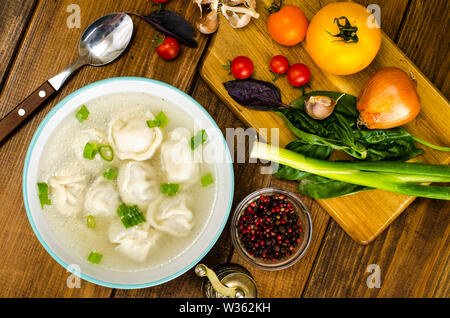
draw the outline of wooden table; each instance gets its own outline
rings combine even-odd
[[[210,266],[229,261],[243,264],[251,271],[258,284],[261,297],[450,297],[449,260],[449,203],[435,200],[418,199],[383,233],[371,245],[363,246],[353,242],[314,200],[302,197],[312,215],[314,230],[311,246],[303,259],[291,268],[276,272],[266,272],[255,269],[241,259],[233,250],[227,226],[217,243],[203,261]],[[201,280],[196,277],[192,270],[172,281],[160,286],[138,290],[117,290],[101,287],[82,280],[80,288],[68,288],[66,283],[69,273],[48,255],[35,236],[28,222],[22,198],[21,181],[24,157],[33,133],[42,119],[56,103],[73,91],[85,85],[105,78],[121,76],[142,76],[167,82],[190,94],[213,116],[223,131],[228,127],[235,128],[244,126],[212,92],[199,76],[197,66],[209,43],[208,36],[198,35],[199,48],[195,49],[183,47],[179,58],[172,62],[165,62],[158,58],[150,42],[157,32],[143,21],[135,20],[135,33],[133,44],[121,58],[113,64],[100,68],[86,67],[73,77],[61,91],[0,147],[0,297],[201,297]],[[44,81],[59,72],[76,57],[78,40],[85,27],[98,17],[111,12],[128,11],[145,14],[152,10],[150,0],[89,0],[2,0],[0,6],[0,119],[10,110]],[[448,98],[450,91],[448,40],[450,2],[443,0],[357,0],[363,4],[378,3],[381,8],[382,28]],[[234,164],[236,183],[235,204],[252,191],[267,186],[276,186],[295,191],[295,184],[259,174],[259,166],[254,164]],[[170,0],[167,8],[179,12],[193,23],[199,19],[198,8],[188,0]],[[66,9],[75,2],[81,8],[81,28],[68,28],[66,21],[70,14]],[[381,288],[368,288],[366,281],[371,273],[367,271],[369,264],[377,264],[381,271]]]

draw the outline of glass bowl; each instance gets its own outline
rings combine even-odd
[[[265,270],[272,271],[284,269],[293,265],[304,255],[308,248],[312,237],[312,223],[309,211],[307,209],[302,201],[295,195],[291,192],[276,188],[263,188],[250,194],[239,203],[234,212],[231,225],[231,236],[233,244],[239,255],[254,266],[260,269]],[[275,194],[281,194],[285,196],[292,205],[293,205],[298,216],[298,220],[301,224],[300,241],[292,252],[292,254],[279,260],[266,260],[250,255],[243,245],[239,237],[238,228],[239,220],[243,212],[252,202],[256,200],[262,195],[267,196],[273,195]]]

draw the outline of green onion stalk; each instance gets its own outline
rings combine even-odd
[[[413,183],[444,182],[450,182],[450,167],[446,165],[436,165],[416,163],[395,162],[381,161],[377,162],[345,161],[330,161],[307,157],[301,154],[285,149],[259,142],[255,142],[250,157],[276,162],[293,168],[335,180],[368,187],[375,188],[398,193],[410,196],[423,197],[437,199],[450,200],[450,187],[418,184]]]

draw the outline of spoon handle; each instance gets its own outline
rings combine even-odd
[[[46,81],[17,106],[4,117],[0,121],[0,143],[14,130],[33,112],[56,92],[55,88],[47,81]]]

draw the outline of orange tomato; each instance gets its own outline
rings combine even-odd
[[[379,27],[370,28],[368,21],[373,22],[369,16],[371,15],[364,6],[353,2],[336,2],[328,5],[318,11],[311,21],[307,31],[306,40],[307,49],[314,62],[322,69],[330,73],[337,75],[345,75],[357,73],[367,67],[375,57],[379,50],[381,45],[381,31]],[[356,38],[351,32],[340,30],[338,23],[343,26],[348,22],[352,28],[356,27]],[[347,42],[340,36],[336,36],[341,32],[345,32]],[[343,17],[348,19],[340,19]]]
[[[305,37],[308,26],[308,22],[306,17],[302,10],[296,6],[292,5],[281,6],[279,11],[270,15],[268,21],[268,27],[271,37],[280,44],[287,46],[292,46],[301,42]]]

